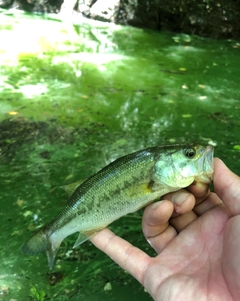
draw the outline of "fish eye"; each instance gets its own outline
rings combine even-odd
[[[185,149],[184,152],[185,156],[191,159],[192,158],[194,157],[196,153],[195,150],[196,149],[190,148],[189,149]]]

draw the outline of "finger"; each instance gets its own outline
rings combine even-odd
[[[173,216],[177,216],[177,215],[186,213],[187,212],[192,210],[195,204],[195,197],[190,193],[184,189],[181,189],[181,190],[174,192],[168,194],[164,196],[164,199],[171,201],[174,205],[175,212],[173,215]]]
[[[188,191],[194,195],[196,200],[196,204],[198,204],[202,202],[202,201],[206,199],[206,197],[210,194],[209,185],[205,183],[195,182],[187,188],[187,192]]]
[[[170,219],[170,223],[176,230],[178,232],[182,231],[185,227],[186,227],[192,222],[199,217],[197,215],[195,212],[191,211],[190,211],[186,213],[172,218]]]
[[[147,240],[157,253],[160,253],[166,246],[177,234],[176,230],[173,227],[169,226],[169,220],[174,210],[174,206],[172,202],[163,200],[164,201],[157,202],[150,205],[144,210],[143,218],[142,222],[143,232]]]
[[[199,216],[210,210],[219,205],[223,204],[222,200],[214,193],[211,193],[205,200],[198,205],[194,207],[194,212]]]
[[[174,227],[173,227],[170,225],[168,225],[166,229],[164,231],[157,235],[153,237],[147,239],[149,243],[154,249],[158,254],[172,241],[172,239],[176,237],[177,236],[177,232]]]
[[[151,259],[148,255],[139,249],[135,247],[123,239],[115,235],[113,232],[106,228],[97,233],[91,237],[91,241],[94,245],[105,253],[110,257],[120,266],[129,273],[141,283],[143,283],[144,272]]]
[[[143,233],[148,241],[151,237],[154,237],[165,231],[168,226],[168,221],[173,213],[174,207],[172,203],[173,202],[165,201],[159,201],[161,202],[156,202],[146,207],[144,211],[142,222]]]
[[[240,178],[230,170],[228,168],[220,159],[216,158],[215,157],[214,166],[214,187],[215,191],[219,197],[219,198],[223,200],[224,203],[229,210],[234,215],[240,214]]]

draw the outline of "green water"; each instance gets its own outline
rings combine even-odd
[[[240,122],[239,116],[240,108],[239,82],[240,74],[240,44],[235,41],[216,41],[182,34],[160,33],[84,20],[82,24],[73,27],[70,22],[65,23],[36,16],[0,11],[0,182],[1,186],[0,235],[0,300],[107,300],[152,300],[134,279],[88,242],[73,250],[75,235],[69,236],[62,245],[53,271],[49,271],[45,254],[33,257],[24,256],[20,251],[21,246],[36,228],[40,227],[57,214],[66,204],[66,196],[60,186],[89,176],[116,158],[133,151],[154,145],[190,141],[216,144],[215,154],[225,161],[234,171],[240,174],[239,132]],[[141,212],[123,218],[111,225],[113,231],[154,256],[153,252],[141,233]]]

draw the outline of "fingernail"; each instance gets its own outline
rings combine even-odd
[[[156,210],[164,201],[160,201],[153,203],[151,207],[152,210]]]
[[[172,198],[172,202],[177,205],[180,206],[181,206],[186,199],[189,195],[189,193],[181,191],[179,191],[175,193]]]

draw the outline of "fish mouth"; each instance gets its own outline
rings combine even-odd
[[[195,177],[195,181],[203,183],[209,183],[211,182],[213,178],[214,166],[214,159],[213,161],[214,155],[214,150],[213,146],[210,145],[206,146],[203,154],[200,160],[199,161],[199,170],[203,171],[198,175]]]

